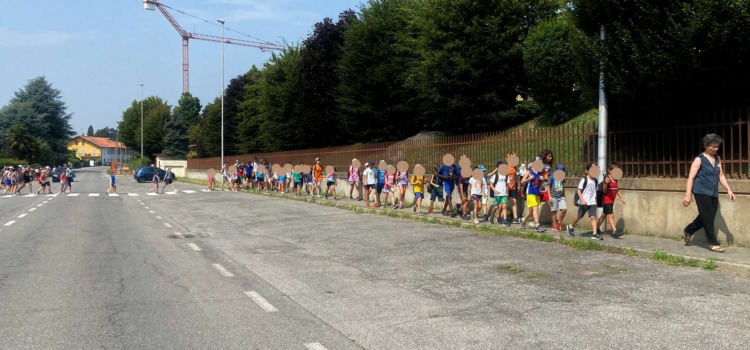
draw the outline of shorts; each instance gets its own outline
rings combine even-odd
[[[415,192],[414,194],[415,200],[418,199],[422,199],[424,198],[424,194],[421,192]]]
[[[581,218],[587,214],[588,214],[589,217],[596,217],[596,212],[597,208],[596,205],[579,205],[578,208],[578,218]]]
[[[493,199],[493,203],[494,205],[498,205],[507,204],[507,202],[508,196],[500,196],[496,195]]]
[[[536,207],[540,205],[540,199],[538,195],[528,194],[527,197],[526,201],[527,205],[528,208],[532,208]]]
[[[430,201],[435,201],[436,199],[440,202],[444,202],[443,193],[443,189],[440,187],[433,187],[430,191],[431,197]]]
[[[604,204],[603,207],[603,213],[606,214],[614,214],[614,204]]]
[[[283,182],[284,184],[286,181],[286,176],[281,176],[280,178],[279,176],[279,181]]]
[[[395,192],[393,188],[391,187],[385,187],[385,185],[382,189],[382,193],[391,193]]]
[[[364,185],[365,192],[366,191],[369,195],[369,191],[373,190],[376,185],[370,184],[366,184],[368,185]]]
[[[43,182],[41,185],[44,186],[51,186],[50,182],[48,181]]]
[[[471,195],[471,199],[475,201],[481,201],[482,197],[481,193],[480,195]]]
[[[357,180],[351,179],[349,179],[349,184],[351,185],[355,185],[359,182],[358,178]]]
[[[69,186],[71,186],[72,182],[72,180],[73,179],[70,178],[66,179],[66,184]]]
[[[6,179],[5,181],[5,185],[7,186],[11,186],[12,182],[10,179]]]
[[[294,184],[295,187],[302,187],[302,182],[300,181],[295,181]]]
[[[451,196],[454,188],[453,184],[448,182],[444,182],[443,185],[443,189],[445,193],[446,196]]]
[[[550,203],[549,201],[550,207],[550,211],[565,210],[567,209],[566,201],[564,197],[559,197],[561,198],[551,198]]]
[[[222,182],[225,183],[229,182],[229,180],[228,176],[223,175],[222,178]]]
[[[508,196],[509,197],[517,200],[520,199],[520,196],[518,191],[514,189],[510,190],[509,189]]]
[[[171,184],[174,182],[170,179],[166,179],[165,182],[167,185]]]
[[[383,191],[384,184],[378,183],[376,186],[376,190],[377,194],[381,194]]]
[[[544,192],[541,192],[540,197],[540,199],[542,203],[546,202],[550,202],[550,196],[548,191]]]

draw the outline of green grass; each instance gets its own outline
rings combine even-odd
[[[500,264],[498,267],[499,270],[504,271],[508,271],[513,273],[516,274],[524,272],[524,270],[520,265],[516,264]]]
[[[697,267],[701,266],[701,260],[693,258],[686,258],[682,256],[670,254],[663,250],[657,250],[652,254],[651,259],[662,263],[667,265],[674,266],[682,266]],[[715,265],[715,262],[712,263]]]
[[[563,241],[563,244],[574,249],[579,250],[604,250],[602,245],[594,241],[587,239],[567,239]]]
[[[625,249],[625,254],[628,256],[635,256],[636,254],[636,250],[634,248],[628,247],[626,248]]]
[[[715,270],[717,267],[716,260],[712,259],[708,259],[710,260],[705,261],[702,267],[706,270]]]

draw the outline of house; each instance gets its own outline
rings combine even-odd
[[[86,161],[92,160],[96,162],[100,162],[104,165],[109,165],[112,161],[123,162],[127,162],[133,155],[133,150],[123,144],[104,137],[85,136],[81,135],[75,137],[68,142],[68,150],[74,150],[77,158]]]

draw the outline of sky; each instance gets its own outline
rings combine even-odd
[[[141,82],[144,96],[159,96],[175,107],[182,92],[182,46],[180,36],[160,12],[144,10],[142,0],[3,0],[0,9],[0,107],[8,104],[15,91],[22,89],[29,80],[44,75],[53,87],[61,91],[62,98],[72,115],[70,123],[76,133],[85,133],[90,124],[95,130],[107,127],[115,127],[133,101],[141,101]],[[200,20],[169,10],[180,25],[188,32],[221,36],[221,27],[215,19],[225,19],[226,38],[253,40],[250,36],[274,43],[300,44],[311,33],[313,25],[327,17],[335,19],[346,9],[358,10],[363,0],[160,0],[166,5],[207,21]],[[224,75],[226,83],[222,85],[221,43],[196,40],[190,40],[190,92],[205,105],[221,95],[222,88],[233,78],[246,72],[254,65],[261,67],[272,54],[252,47],[225,45]]]

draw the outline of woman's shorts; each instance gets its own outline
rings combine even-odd
[[[520,199],[519,192],[517,190],[513,189],[508,192],[508,197],[515,199]]]
[[[424,198],[424,196],[422,192],[416,192],[414,193],[415,199],[419,199]]]
[[[603,207],[603,213],[606,214],[614,214],[614,204],[604,204]]]
[[[526,200],[528,209],[529,208],[531,208],[539,206],[540,202],[540,200],[539,196],[530,194],[528,194]]]
[[[391,187],[386,187],[384,186],[382,190],[382,193],[390,193],[394,192],[394,189]]]
[[[482,197],[482,195],[471,195],[471,199],[475,201],[481,201]]]

